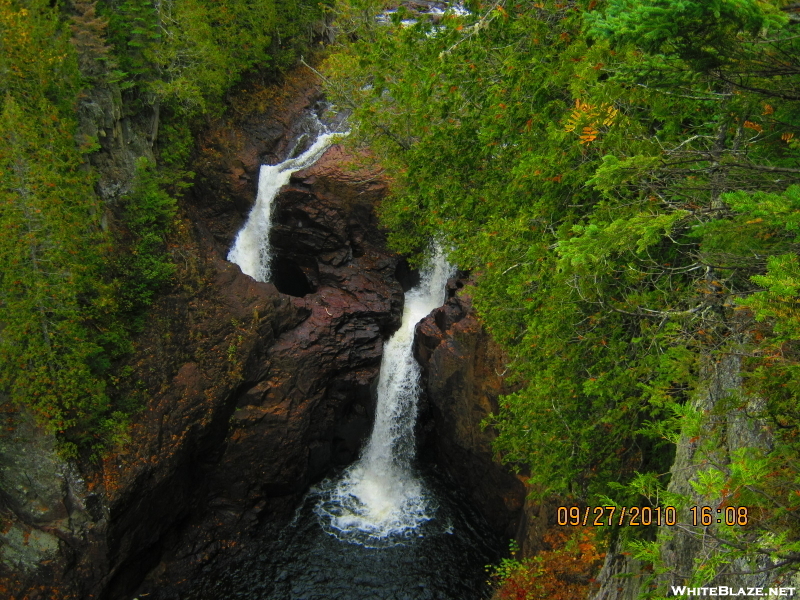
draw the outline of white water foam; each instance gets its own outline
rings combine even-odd
[[[314,164],[335,141],[346,134],[328,132],[324,126],[314,117],[318,126],[318,137],[308,149],[297,157],[291,157],[277,165],[261,165],[259,174],[257,198],[245,224],[239,232],[227,256],[227,260],[238,265],[244,273],[261,282],[267,282],[270,278],[271,250],[269,238],[272,218],[272,203],[281,187],[287,184],[293,173]]]
[[[330,482],[319,491],[321,498],[315,509],[325,530],[341,539],[369,546],[390,545],[415,534],[417,527],[433,517],[433,509],[422,483],[414,474],[411,465],[415,451],[414,427],[416,422],[420,369],[412,354],[415,325],[445,301],[445,283],[454,271],[438,246],[434,251],[428,268],[423,271],[420,284],[406,293],[401,327],[385,344],[378,385],[378,396],[375,421],[370,439],[359,460],[344,472],[338,482]]]

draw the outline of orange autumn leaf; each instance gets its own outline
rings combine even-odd
[[[580,136],[581,144],[587,144],[597,139],[598,130],[590,126],[586,126],[588,127],[583,127],[582,132]]]
[[[757,131],[759,133],[763,132],[763,127],[759,124],[748,120],[743,123],[743,127]]]
[[[553,527],[542,538],[548,549],[543,550],[534,556],[517,562],[515,566],[505,572],[505,577],[498,582],[492,600],[533,600],[541,598],[548,598],[564,600],[585,600],[594,584],[594,577],[601,565],[604,555],[600,550],[596,537],[597,532],[590,527]]]

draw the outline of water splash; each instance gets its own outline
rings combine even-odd
[[[339,480],[322,486],[316,512],[324,529],[341,539],[369,546],[391,545],[415,533],[419,526],[432,518],[435,506],[419,478],[415,476],[411,466],[415,451],[414,427],[416,423],[420,368],[413,356],[413,341],[416,324],[444,302],[446,280],[453,275],[453,269],[438,246],[434,251],[428,268],[423,271],[420,284],[406,293],[401,327],[386,343],[379,377],[376,416],[371,437],[359,461],[345,471]]]
[[[275,165],[262,165],[260,168],[256,201],[245,224],[239,232],[226,259],[238,265],[244,273],[261,282],[269,281],[271,274],[271,250],[269,238],[272,218],[272,204],[281,187],[287,184],[293,173],[314,164],[335,141],[347,134],[328,131],[327,127],[321,123],[315,114],[311,113],[309,117],[311,125],[309,132],[298,138],[289,153],[289,159]],[[307,150],[294,157],[299,144],[305,140],[305,135],[313,135],[317,137]]]

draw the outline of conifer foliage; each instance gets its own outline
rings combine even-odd
[[[99,292],[94,280],[101,256],[102,240],[98,220],[100,212],[91,181],[73,137],[75,124],[71,111],[79,85],[77,62],[64,26],[45,2],[20,5],[5,0],[0,8],[2,112],[0,116],[0,170],[3,184],[0,188],[0,221],[3,233],[0,240],[0,386],[12,399],[32,406],[53,432],[64,432],[77,425],[83,416],[103,414],[108,407],[102,380],[93,369],[93,363],[102,350],[91,337],[86,320],[85,303]]]
[[[363,3],[343,1],[339,11],[350,40],[328,61],[329,90],[339,103],[354,109],[352,143],[368,144],[391,176],[392,194],[380,209],[396,250],[420,253],[434,237],[452,246],[452,259],[476,276],[475,305],[495,338],[505,346],[521,390],[502,399],[500,410],[489,422],[500,430],[496,448],[508,462],[530,469],[532,489],[595,503],[612,500],[624,506],[653,500],[665,489],[676,441],[702,438],[703,494],[724,506],[749,502],[761,520],[748,531],[729,527],[702,542],[719,549],[696,571],[703,582],[741,558],[771,555],[776,569],[800,566],[800,542],[790,514],[800,505],[795,459],[798,447],[798,254],[796,186],[800,183],[800,76],[797,28],[782,0],[504,0],[466,3],[471,14],[408,21],[403,9],[390,15],[388,26],[358,25]],[[719,364],[740,366],[744,383],[707,415],[694,408],[704,379]],[[735,458],[724,457],[727,410],[775,439],[774,446],[740,449]],[[644,543],[640,555],[657,562],[658,551]],[[782,532],[768,543],[764,532]]]
[[[287,15],[279,19],[274,2],[185,0],[154,3],[144,0],[51,2],[47,0],[0,0],[0,309],[0,400],[31,409],[48,431],[57,435],[64,456],[75,456],[80,449],[99,449],[124,428],[132,406],[130,399],[113,397],[108,386],[114,361],[130,351],[132,339],[155,299],[167,288],[175,268],[165,251],[177,210],[177,195],[191,184],[191,174],[185,170],[195,129],[205,116],[220,112],[224,95],[246,71],[260,68],[265,74],[292,63],[295,50],[308,42],[307,24],[321,15],[319,6],[288,7]],[[100,146],[78,130],[76,111],[81,94],[87,94],[92,86],[110,86],[132,116],[143,110],[162,122],[157,148],[161,164],[140,160],[131,190],[113,207],[103,206],[94,189],[95,176],[87,157]],[[102,229],[100,219],[108,210],[117,213],[110,230]]]

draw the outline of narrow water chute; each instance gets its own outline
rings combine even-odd
[[[314,164],[336,140],[347,134],[331,132],[312,113],[312,135],[317,137],[307,150],[295,157],[291,151],[289,159],[275,165],[262,165],[260,169],[256,201],[245,224],[240,230],[226,258],[240,267],[242,272],[263,283],[270,280],[272,255],[269,237],[272,225],[272,204],[280,189],[288,183],[293,173]]]
[[[357,463],[346,470],[337,482],[330,484],[323,490],[316,511],[324,529],[342,539],[366,545],[391,543],[415,532],[418,526],[432,518],[432,507],[421,480],[414,474],[412,466],[415,450],[414,428],[416,423],[420,368],[413,356],[413,341],[416,324],[445,301],[445,283],[454,271],[438,247],[434,250],[429,266],[422,272],[420,284],[406,293],[401,328],[386,342],[379,378],[375,421],[370,439]]]

